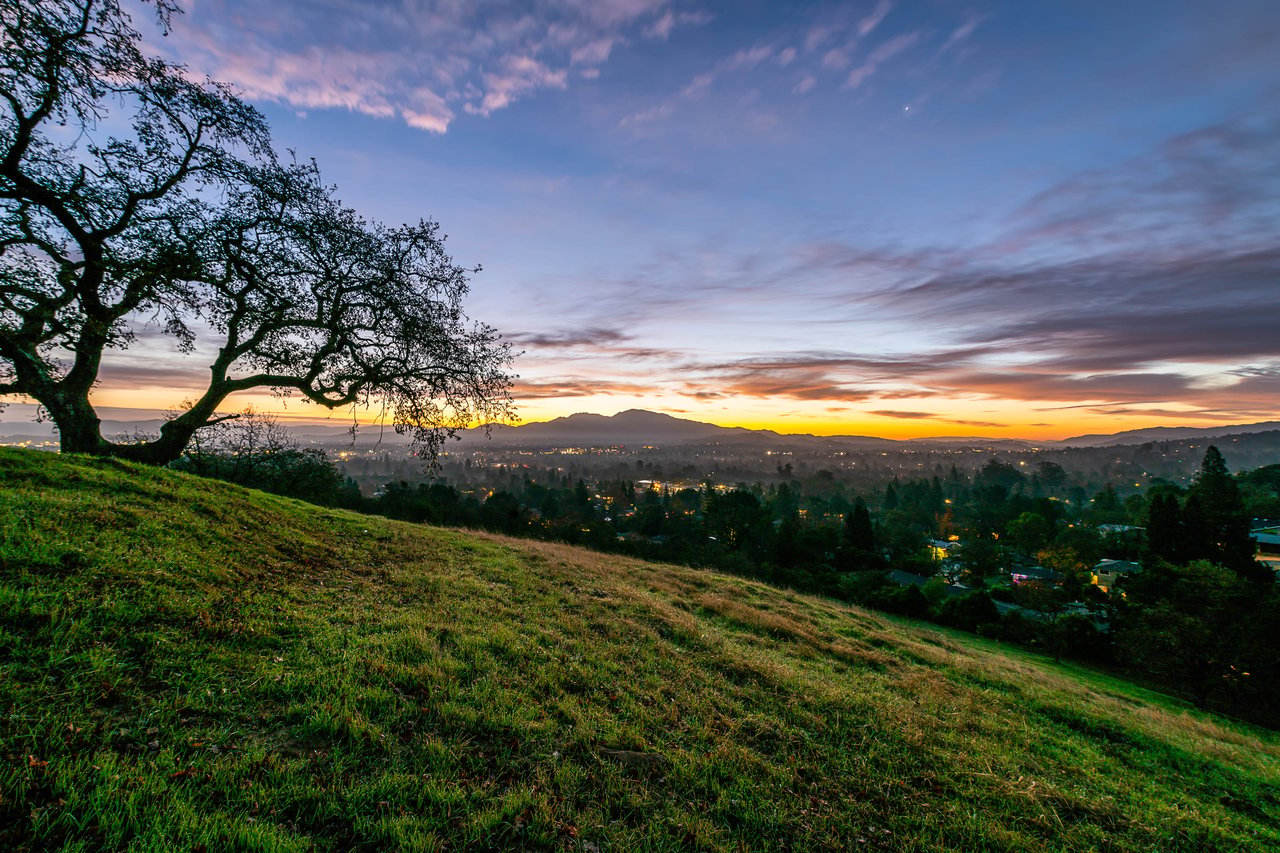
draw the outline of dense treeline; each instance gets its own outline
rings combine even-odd
[[[1165,481],[1123,499],[1110,484],[1089,499],[1062,466],[1043,460],[1032,471],[994,458],[971,476],[952,467],[946,475],[894,481],[874,493],[852,496],[832,476],[730,487],[707,482],[699,488],[642,488],[630,479],[595,482],[553,476],[526,476],[511,488],[489,488],[467,483],[394,481],[367,498],[316,451],[299,450],[280,434],[237,428],[235,442],[226,436],[191,450],[179,467],[284,494],[417,523],[476,528],[559,541],[643,558],[712,568],[1041,648],[1050,653],[1108,665],[1177,690],[1201,705],[1280,724],[1280,600],[1270,574],[1255,562],[1249,518],[1263,514],[1280,518],[1280,464],[1232,478],[1220,453],[1212,446],[1188,489]],[[1106,593],[1094,581],[1093,568],[1102,558],[1140,564]]]
[[[233,420],[225,420],[196,433],[181,457],[168,467],[326,506],[342,506],[353,509],[361,508],[362,500],[355,484],[342,475],[323,451],[312,448],[302,448],[274,418],[249,409]]]
[[[697,485],[708,479],[717,483],[802,482],[808,495],[821,485],[824,476],[851,495],[878,495],[894,479],[947,478],[952,465],[970,477],[994,455],[1025,474],[1024,490],[1031,495],[1051,493],[1039,474],[1041,462],[1050,462],[1066,471],[1068,482],[1054,493],[1065,499],[1086,501],[1111,483],[1123,499],[1161,479],[1188,486],[1206,450],[1203,437],[1108,447],[995,447],[984,450],[965,446],[926,447],[910,445],[877,449],[841,447],[812,442],[787,443],[785,436],[766,446],[758,442],[571,448],[537,447],[476,441],[453,445],[439,456],[439,474],[464,489],[473,484],[495,489],[518,490],[524,477],[548,484],[564,477],[589,483],[632,480]],[[368,494],[393,481],[417,482],[423,478],[422,462],[394,444],[374,445],[331,439],[327,445],[340,468]],[[1280,431],[1224,437],[1216,444],[1228,454],[1236,470],[1248,470],[1280,461]]]

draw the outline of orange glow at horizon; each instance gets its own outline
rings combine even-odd
[[[1086,434],[1110,434],[1126,430],[1162,426],[1212,426],[1244,422],[1198,418],[1191,412],[1181,419],[1167,412],[1122,415],[1093,413],[1077,404],[1036,401],[1034,407],[1020,400],[975,399],[896,401],[908,409],[916,406],[929,410],[906,417],[884,416],[869,410],[876,402],[834,407],[830,401],[807,402],[753,398],[705,403],[669,393],[640,396],[598,395],[516,401],[518,424],[542,422],[579,413],[613,414],[632,409],[642,409],[721,426],[775,431],[780,434],[855,435],[901,440],[940,437],[976,437],[1054,441]],[[229,399],[220,410],[226,412],[242,411],[249,406],[287,422],[348,426],[353,420],[351,409],[329,411],[295,397],[284,399],[268,394],[242,394]],[[95,406],[163,412],[176,409],[182,401],[196,396],[195,389],[137,389],[101,388],[92,396]],[[359,413],[354,420],[363,426],[379,423],[374,413]]]
[[[944,437],[984,437],[1052,441],[1088,434],[1109,434],[1127,430],[1163,426],[1214,426],[1233,422],[1205,420],[1189,412],[1181,419],[1162,413],[1139,415],[1092,414],[1069,404],[1037,401],[1035,409],[1018,400],[982,400],[981,407],[992,424],[963,423],[980,419],[971,416],[975,401],[930,401],[938,411],[935,417],[909,419],[878,416],[857,410],[840,413],[827,412],[825,403],[805,410],[786,401],[772,407],[769,400],[748,400],[740,407],[691,405],[686,398],[629,398],[622,402],[616,397],[602,396],[559,400],[538,400],[518,407],[522,423],[542,422],[583,412],[611,415],[631,409],[642,409],[726,427],[769,430],[782,434],[807,434],[823,436],[856,435],[899,440]],[[786,409],[786,416],[768,412],[769,408]],[[1061,412],[1045,411],[1055,405],[1063,407]]]

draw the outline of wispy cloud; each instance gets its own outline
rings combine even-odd
[[[717,396],[779,400],[826,401],[858,402],[871,398],[870,392],[835,381],[830,376],[819,371],[806,373],[793,371],[782,375],[766,373],[743,373],[733,377],[724,377],[718,380],[713,393]],[[692,396],[705,398],[705,389],[692,391]]]
[[[931,31],[913,30],[892,35],[875,44],[895,6],[894,0],[881,0],[872,7],[831,4],[817,11],[817,20],[806,28],[779,27],[755,44],[743,48],[693,75],[683,87],[660,103],[633,110],[618,121],[621,127],[633,127],[660,120],[674,119],[689,102],[701,100],[720,88],[719,82],[735,74],[747,75],[769,61],[746,85],[739,81],[724,84],[725,95],[739,102],[745,85],[771,92],[774,96],[803,95],[814,90],[823,78],[835,78],[836,88],[856,89],[894,59],[930,37]],[[952,26],[950,31],[957,43],[969,37],[980,19]]]
[[[650,25],[643,30],[646,37],[666,40],[678,26],[699,26],[710,22],[714,18],[711,14],[703,12],[692,12],[686,11],[678,12],[668,9]]]
[[[555,349],[588,346],[615,345],[630,340],[630,336],[617,329],[605,328],[586,328],[578,330],[564,330],[533,333],[513,333],[508,336],[511,341],[520,346],[528,346]]]
[[[644,396],[657,393],[662,389],[652,384],[622,382],[593,378],[568,377],[563,379],[543,381],[518,381],[513,384],[512,393],[517,400],[534,400],[591,397],[599,395]]]
[[[852,63],[854,54],[860,49],[862,44],[883,22],[895,5],[893,0],[881,0],[870,12],[860,17],[851,14],[851,10],[839,7],[822,22],[810,28],[804,40],[805,49],[809,52],[831,44],[822,54],[821,66],[828,70],[843,70]]]
[[[876,416],[901,419],[932,419],[937,417],[935,413],[912,411],[890,410],[870,410],[868,413]]]
[[[1280,118],[1273,114],[1245,117],[1174,136],[1153,150],[1108,168],[1083,171],[1040,192],[1010,216],[1011,234],[994,248],[1007,253],[1018,252],[1035,243],[1053,241],[1077,257],[1137,244],[1173,255],[1187,246],[1216,245],[1221,249],[1268,243],[1280,226],[1280,171],[1273,167],[1280,159]]]
[[[985,16],[980,17],[973,17],[953,30],[938,51],[939,56],[947,51],[960,45],[970,38],[982,22]]]
[[[743,48],[718,61],[708,69],[697,74],[674,95],[656,105],[628,114],[618,121],[620,128],[644,124],[673,115],[681,104],[697,101],[705,96],[722,76],[749,72],[771,58],[778,60],[785,54],[788,58],[780,64],[785,66],[791,62],[795,55],[794,49],[788,48],[780,50],[771,45],[763,44]]]
[[[914,375],[921,366],[933,364],[926,358],[901,359],[866,357],[847,352],[780,354],[771,358],[757,358],[723,362],[690,360],[676,369],[676,374],[685,374],[684,392],[699,396],[709,392],[740,397],[835,401],[850,403],[875,399],[893,383],[898,388],[905,377]]]
[[[593,79],[617,48],[633,36],[667,38],[675,27],[705,24],[711,16],[695,11],[673,12],[667,0],[545,0],[533,4],[505,1],[376,4],[352,0],[283,0],[266,4],[239,0],[198,6],[176,19],[174,34],[165,46],[196,72],[230,82],[251,99],[278,101],[301,110],[340,108],[380,118],[397,117],[414,127],[443,134],[459,112],[484,117],[540,90],[567,88],[572,74]]]
[[[463,108],[469,113],[488,117],[495,110],[503,109],[519,98],[539,88],[566,88],[568,72],[564,69],[553,69],[528,56],[508,56],[501,59],[501,71],[483,73],[484,92],[478,104],[469,101]],[[581,61],[589,65],[589,54],[594,55],[600,49],[594,46],[602,42],[593,42],[582,49],[588,58]],[[571,64],[578,64],[577,60],[571,60]]]
[[[976,420],[954,419],[944,419],[946,423],[983,428],[1001,428],[1009,425],[1000,422]]]
[[[893,0],[880,0],[872,12],[858,22],[858,35],[864,38],[876,29],[889,13],[894,5]]]
[[[1260,411],[1252,413],[1237,411],[1191,410],[1152,406],[1088,406],[1088,410],[1096,414],[1117,417],[1128,417],[1137,416],[1166,418],[1174,424],[1181,419],[1211,421],[1239,421],[1242,417],[1269,417],[1270,413]]]
[[[105,363],[99,375],[103,384],[120,388],[145,389],[174,389],[191,391],[203,388],[202,379],[207,380],[207,371],[203,376],[197,371],[193,371],[190,365],[165,366],[161,365],[144,365],[118,361]]]
[[[910,32],[892,38],[875,48],[863,63],[851,71],[845,81],[845,87],[856,89],[879,70],[880,66],[889,60],[913,46],[920,38],[920,32]]]

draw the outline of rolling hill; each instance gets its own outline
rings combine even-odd
[[[501,444],[524,447],[559,447],[572,446],[729,444],[741,447],[773,448],[777,447],[900,450],[911,450],[944,447],[977,447],[1015,451],[1037,448],[1078,448],[1135,445],[1147,442],[1237,436],[1280,431],[1280,421],[1213,427],[1158,427],[1078,436],[1057,441],[971,436],[942,436],[908,439],[893,439],[862,435],[817,435],[723,426],[635,408],[609,416],[590,413],[579,413],[546,421],[463,430],[458,434],[466,445]],[[24,404],[10,404],[9,420],[0,420],[0,438],[24,438],[39,442],[57,437],[52,422],[34,422],[36,407]],[[101,424],[104,436],[156,433],[163,422],[154,411],[103,407],[102,412],[111,415]],[[290,433],[301,440],[323,444],[348,442],[350,423],[334,422],[317,423],[282,421]],[[372,444],[407,445],[412,437],[397,435],[390,426],[363,425],[355,442],[358,447]]]
[[[863,436],[844,436],[833,439],[805,434],[781,434],[772,430],[726,427],[656,412],[634,409],[607,416],[588,413],[579,413],[543,422],[535,422],[512,427],[504,426],[495,427],[487,438],[494,442],[527,446],[584,445],[592,446],[629,445],[724,444],[774,446],[786,443],[797,444],[825,443],[835,441],[870,447],[890,447],[898,444],[894,440]],[[466,438],[486,437],[483,430],[468,430]]]
[[[634,561],[560,546],[406,524],[315,507],[202,479],[112,462],[0,448],[0,848],[8,850],[572,850],[1255,851],[1280,848],[1280,735],[1193,711],[1157,693],[976,639],[711,572]]]
[[[1206,439],[1280,431],[1280,421],[1269,421],[1251,424],[1209,427],[1158,427],[1130,430],[1105,435],[1093,434],[1064,439],[1056,444],[1065,447],[1096,447],[1138,444],[1153,441],[1166,441],[1184,439]]]

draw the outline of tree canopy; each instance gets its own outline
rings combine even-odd
[[[195,432],[229,416],[217,413],[229,395],[260,388],[302,397],[327,409],[367,406],[388,416],[398,432],[411,432],[418,449],[432,454],[447,435],[471,424],[510,416],[510,350],[493,328],[470,321],[461,309],[471,272],[448,257],[438,223],[426,220],[396,227],[368,222],[340,204],[312,161],[276,155],[264,117],[220,82],[195,82],[185,68],[148,55],[119,0],[0,0],[0,396],[26,396],[40,403],[59,430],[62,449],[163,463],[177,457]],[[209,383],[148,441],[118,444],[104,438],[90,398],[106,357],[134,343],[142,330],[170,335],[182,353],[209,354]],[[162,25],[178,10],[171,0],[151,0]]]

